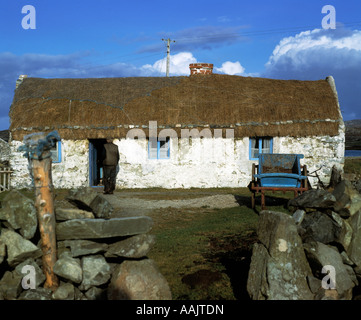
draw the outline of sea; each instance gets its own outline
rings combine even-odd
[[[345,150],[345,157],[361,157],[361,150]]]

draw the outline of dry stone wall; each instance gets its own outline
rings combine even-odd
[[[149,233],[153,223],[151,218],[144,216],[134,217],[112,218],[113,209],[107,200],[91,188],[84,188],[75,190],[70,190],[68,198],[69,202],[75,205],[71,208],[56,208],[55,213],[57,222],[56,227],[58,258],[54,266],[54,272],[60,280],[60,285],[54,292],[42,287],[45,277],[42,271],[42,258],[41,242],[37,228],[36,212],[33,201],[27,198],[17,191],[11,191],[2,201],[0,209],[0,299],[13,300],[88,300],[111,299],[172,299],[171,293],[167,282],[158,269],[156,263],[146,256],[155,243],[155,237]]]
[[[265,210],[260,213],[258,232],[259,242],[254,245],[247,286],[247,290],[251,298],[255,300],[343,300],[360,299],[361,279],[361,195],[351,182],[347,180],[342,180],[329,190],[319,189],[308,190],[298,197],[289,201],[288,206],[294,209],[293,216],[283,213]]]

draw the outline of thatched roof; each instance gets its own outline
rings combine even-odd
[[[32,132],[57,130],[63,139],[77,139],[115,137],[124,137],[130,128],[141,128],[148,134],[149,121],[157,121],[158,129],[173,128],[180,134],[180,129],[233,128],[235,137],[256,136],[292,136],[337,135],[341,120],[337,100],[327,80],[311,81],[277,80],[213,74],[200,76],[178,77],[149,77],[85,79],[54,79],[26,78],[16,91],[10,111],[12,139],[22,140],[23,136]]]

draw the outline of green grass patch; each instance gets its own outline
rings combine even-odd
[[[357,174],[361,174],[361,158],[345,158],[344,171],[346,173]]]
[[[173,299],[200,300],[230,300],[247,298],[246,283],[251,255],[252,245],[257,240],[256,231],[259,217],[256,211],[250,208],[250,193],[248,189],[242,187],[235,196],[239,199],[240,206],[224,209],[197,208],[179,209],[171,208],[156,210],[150,214],[154,222],[154,229],[150,232],[156,236],[156,245],[149,253],[149,257],[155,260],[161,272],[167,280],[172,290]],[[267,195],[266,200],[269,210],[288,212],[284,205],[289,200],[282,195]]]

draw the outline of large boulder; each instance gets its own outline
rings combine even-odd
[[[74,189],[70,190],[67,199],[69,202],[75,205],[79,208],[85,210],[90,211],[94,213],[95,217],[100,218],[106,219],[110,218],[113,212],[113,208],[108,200],[107,200],[91,187],[83,187],[85,188]]]
[[[247,289],[251,298],[255,300],[261,299],[272,300],[308,300],[313,299],[313,295],[309,288],[306,277],[312,273],[307,261],[300,236],[298,234],[296,225],[292,217],[284,213],[268,211],[262,211],[260,214],[258,230],[258,236],[261,243],[254,246],[247,285]]]
[[[64,221],[74,219],[84,219],[88,218],[90,219],[94,218],[94,214],[92,212],[75,208],[56,208],[55,211],[56,220],[59,221]]]
[[[6,229],[1,229],[0,241],[6,244],[7,254],[7,261],[10,266],[15,266],[20,263],[29,258],[36,259],[42,255],[41,249],[36,246],[30,241],[25,239],[20,235],[12,230]]]
[[[56,229],[57,240],[78,239],[93,239],[117,237],[146,233],[151,229],[153,222],[150,217],[142,216],[138,217],[119,218],[107,219],[76,219],[58,223],[57,222]]]
[[[150,259],[144,259],[142,260],[127,260],[117,266],[114,271],[111,282],[108,288],[108,300],[171,300],[172,298],[171,292],[168,283],[157,267],[154,261]]]
[[[74,300],[75,296],[75,290],[74,285],[68,282],[67,283],[63,282],[60,282],[60,284],[58,288],[52,293],[52,299],[55,300]]]
[[[325,190],[321,189],[313,189],[305,192],[293,199],[289,200],[288,206],[291,206],[301,208],[311,208],[320,209],[333,207],[336,200],[335,196],[331,193]]]
[[[76,257],[93,254],[104,252],[108,249],[108,244],[87,240],[67,240],[63,241],[59,241],[58,244],[58,248],[63,251],[65,251],[64,248],[70,248],[70,250],[72,257]]]
[[[349,219],[346,221],[349,221],[352,229],[353,230],[352,237],[349,247],[347,249],[347,253],[349,257],[357,266],[361,267],[361,211],[360,211],[355,214]]]
[[[111,270],[110,266],[102,255],[97,255],[93,256],[86,256],[82,258],[83,279],[81,284],[79,287],[80,290],[87,290],[94,286],[99,286],[106,283],[110,279],[111,275]]]
[[[67,280],[69,280],[75,283],[81,283],[83,278],[83,271],[81,267],[80,260],[81,259],[75,259],[68,254],[70,253],[64,252],[59,258],[54,265],[53,269],[55,274]]]
[[[361,209],[361,194],[355,189],[350,181],[346,180],[342,180],[339,184],[338,183],[332,193],[335,197],[336,201],[334,205],[334,210],[339,213],[342,217],[347,218],[353,215]]]
[[[5,196],[2,202],[2,208],[0,208],[0,220],[6,220],[12,229],[19,231],[22,236],[26,239],[32,239],[37,229],[38,222],[37,217],[37,213],[33,201],[25,196],[17,190],[12,190]]]
[[[329,243],[334,242],[339,235],[341,231],[341,227],[327,214],[323,212],[317,211],[306,214],[303,220],[298,229],[300,235],[303,241],[303,242],[314,241],[318,241],[324,243]]]
[[[14,271],[13,272],[7,271],[6,271],[0,281],[0,296],[7,300],[13,300],[17,298],[21,292],[22,288],[21,283],[23,276]]]
[[[304,248],[308,259],[315,276],[320,279],[324,278],[326,274],[322,272],[323,268],[327,266],[333,267],[335,271],[335,279],[332,279],[335,287],[330,289],[335,289],[337,292],[336,299],[342,299],[351,300],[352,296],[352,290],[355,285],[353,279],[356,278],[355,274],[352,275],[352,268],[344,264],[341,256],[336,248],[319,242],[312,242],[304,244]],[[328,290],[328,288],[323,288],[324,290]],[[331,285],[331,282],[328,283]]]
[[[148,234],[139,234],[141,235],[136,235],[114,243],[109,245],[106,254],[105,252],[105,257],[114,257],[135,258],[140,258],[146,256],[151,248],[152,248],[155,242],[155,236]]]
[[[22,269],[26,266],[31,266],[34,268],[35,274],[35,286],[38,287],[45,282],[46,278],[43,272],[43,271],[35,261],[33,258],[29,258],[16,266],[15,271],[20,277],[24,277],[27,273],[22,273],[27,269]]]

